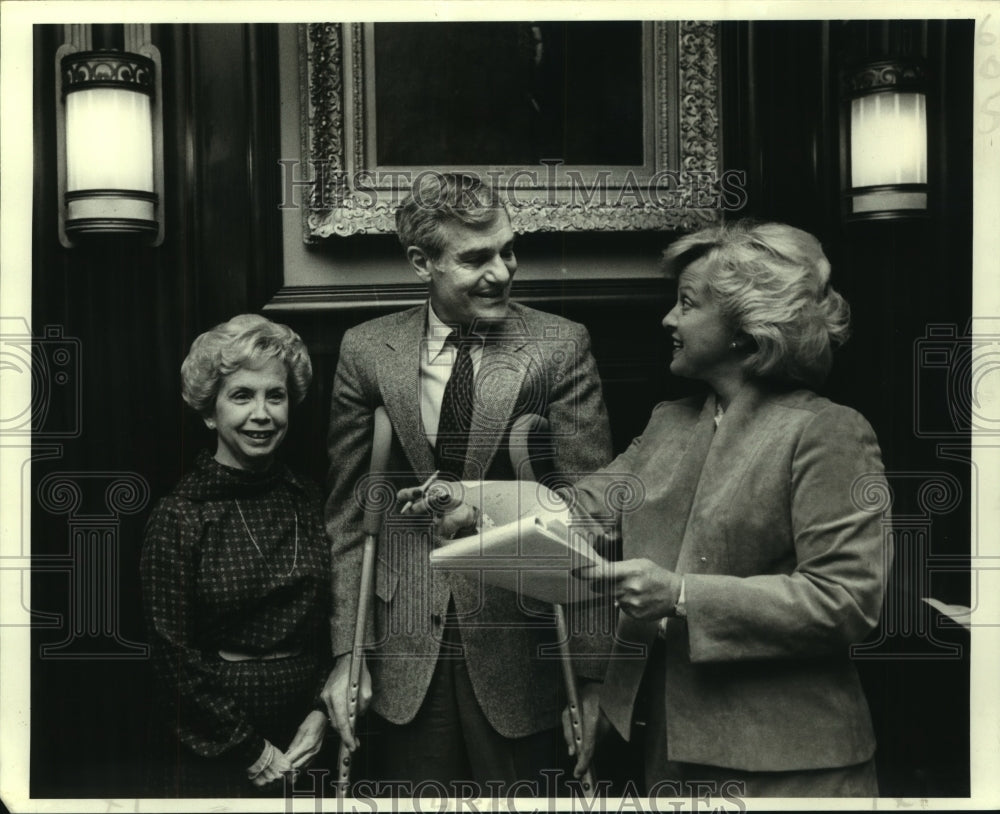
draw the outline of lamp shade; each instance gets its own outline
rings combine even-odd
[[[896,61],[883,61],[864,66],[849,76],[847,100],[848,131],[847,215],[849,219],[900,217],[926,214],[928,203],[928,173],[927,98],[923,83],[923,71],[920,66]]]
[[[140,55],[118,51],[85,51],[68,54],[61,61],[62,93],[65,105],[65,232],[72,239],[93,235],[132,234],[155,239],[159,230],[156,211],[158,200],[154,184],[154,144],[152,108],[155,83],[155,66],[152,60]]]

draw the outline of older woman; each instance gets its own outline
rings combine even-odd
[[[604,684],[584,687],[585,722],[590,733],[614,727],[624,739],[643,739],[648,795],[716,792],[754,796],[877,796],[873,758],[875,744],[869,710],[848,650],[878,623],[890,551],[880,515],[864,510],[857,486],[883,478],[879,446],[870,425],[857,413],[813,393],[830,371],[832,348],[846,339],[849,308],[829,284],[830,265],[815,237],[787,225],[743,223],[707,229],[677,240],[665,253],[666,268],[678,281],[678,301],[662,322],[673,339],[672,373],[705,383],[703,395],[657,405],[643,434],[598,477],[583,478],[575,487],[576,508],[595,517],[612,517],[611,530],[621,534],[624,560],[592,576],[594,589],[611,591],[621,612]],[[640,479],[645,496],[632,508],[606,504],[607,476],[618,473]],[[590,737],[578,751],[577,773],[588,765],[594,746]]]
[[[322,748],[327,722],[318,694],[330,667],[328,632],[329,553],[323,528],[318,491],[274,459],[288,428],[290,403],[303,399],[313,373],[306,347],[293,331],[259,316],[246,313],[197,337],[181,369],[184,401],[198,412],[216,437],[214,455],[202,450],[193,468],[156,507],[148,523],[141,564],[145,608],[154,661],[174,738],[164,795],[235,796],[282,793],[284,773],[306,766]]]

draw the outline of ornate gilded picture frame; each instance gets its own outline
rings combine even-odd
[[[715,222],[740,189],[722,173],[716,23],[695,21],[650,21],[630,23],[562,23],[559,31],[530,23],[465,23],[489,28],[490,47],[500,49],[505,35],[514,54],[497,52],[469,67],[470,87],[491,88],[486,99],[460,96],[463,72],[433,58],[420,68],[412,64],[424,54],[452,53],[446,41],[430,42],[427,35],[460,37],[465,46],[477,31],[448,31],[439,23],[316,23],[299,26],[302,152],[309,185],[303,222],[305,242],[314,243],[336,236],[393,233],[395,208],[420,172],[463,171],[489,179],[499,187],[516,232],[690,230]],[[590,51],[577,64],[590,64],[592,54],[601,54],[606,67],[560,76],[543,86],[530,74],[518,80],[517,60],[533,70],[558,47],[560,70],[571,64],[572,49]],[[511,125],[514,114],[544,118],[546,87],[558,89],[558,134],[543,132],[541,140],[521,139],[529,125]],[[468,109],[482,101],[499,109],[497,121],[511,127],[507,134],[485,125],[486,141],[478,135],[449,140],[439,135],[483,114]],[[599,49],[587,44],[587,36],[613,31],[614,41]],[[603,128],[607,136],[579,144],[575,134]],[[455,124],[439,125],[441,115],[452,116]]]

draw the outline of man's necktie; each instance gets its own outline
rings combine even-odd
[[[446,339],[446,343],[457,350],[451,375],[446,385],[441,406],[435,454],[437,468],[443,473],[450,473],[457,478],[461,478],[464,465],[472,419],[473,405],[474,376],[470,340],[462,341],[455,331]]]

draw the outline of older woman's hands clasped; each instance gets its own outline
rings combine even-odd
[[[592,589],[598,593],[608,593],[614,596],[616,606],[629,616],[639,620],[653,620],[674,615],[680,597],[683,579],[679,574],[662,567],[648,559],[641,558],[614,562],[609,562],[602,566],[587,566],[580,569],[579,574],[582,578],[593,580]]]
[[[259,759],[248,771],[248,775],[255,787],[262,788],[283,780],[286,774],[292,773],[293,778],[298,770],[308,767],[321,750],[324,742],[327,725],[327,719],[323,712],[315,710],[308,714],[299,727],[287,751],[283,753],[269,741],[265,741],[265,747]]]
[[[286,773],[294,771],[294,767],[288,757],[270,742],[265,740],[265,745],[261,755],[257,762],[248,769],[248,776],[254,786],[258,788],[263,788],[283,779]]]

